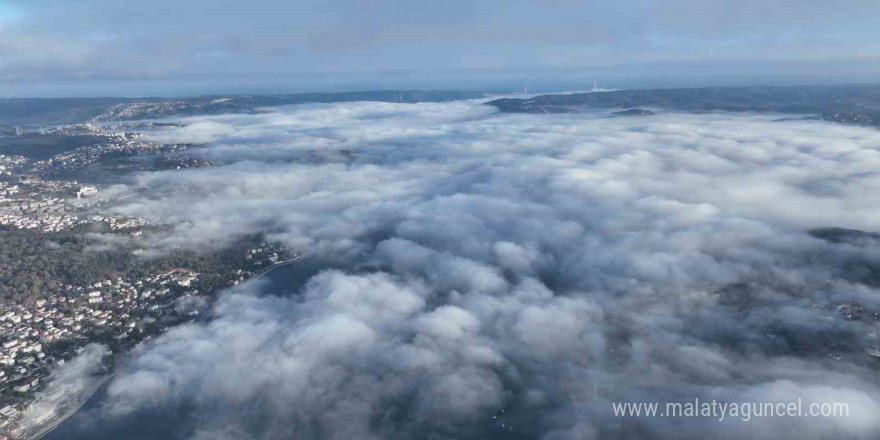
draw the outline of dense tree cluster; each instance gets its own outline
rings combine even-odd
[[[106,279],[120,277],[128,279],[148,276],[174,268],[187,268],[201,273],[197,288],[209,290],[235,278],[235,271],[243,268],[247,269],[246,250],[262,242],[262,237],[256,236],[246,237],[220,250],[197,252],[189,250],[176,250],[159,257],[147,259],[132,253],[130,249],[94,250],[89,246],[94,244],[82,230],[72,230],[48,234],[29,230],[0,231],[0,299],[5,301],[28,302],[56,293],[65,285],[84,286]]]

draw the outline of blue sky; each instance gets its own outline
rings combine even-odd
[[[3,2],[0,2],[0,23],[12,21],[21,17],[21,10]]]
[[[880,82],[880,31],[876,25],[880,2],[863,0],[824,2],[784,0],[596,0],[589,2],[570,0],[525,1],[509,0],[464,1],[390,0],[251,0],[155,0],[148,2],[122,2],[114,0],[0,0],[0,96],[154,95],[389,88],[518,88],[527,78],[535,91],[586,88],[595,80],[608,87],[668,87],[709,85]]]

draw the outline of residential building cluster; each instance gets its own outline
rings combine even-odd
[[[13,196],[19,192],[19,186],[16,184],[12,184],[8,182],[0,182],[0,203],[8,198],[7,197]]]
[[[100,121],[116,121],[132,119],[154,119],[176,114],[188,108],[187,102],[180,100],[166,100],[168,101],[149,102],[151,101],[123,103],[112,106],[104,113],[93,118],[93,120]]]
[[[284,252],[283,246],[276,244],[271,244],[263,243],[260,247],[248,249],[245,256],[246,260],[258,259],[257,264],[263,264],[264,261],[273,264],[277,263],[281,257],[279,254]]]
[[[73,383],[60,388],[46,386],[53,368],[72,358],[90,342],[101,342],[115,352],[143,344],[146,340],[176,324],[198,319],[211,297],[196,308],[185,297],[202,295],[196,284],[201,274],[189,269],[178,268],[147,276],[110,277],[87,285],[77,286],[55,282],[58,287],[45,297],[20,304],[0,305],[0,440],[4,434],[14,438],[28,438],[75,411],[70,402],[84,402],[83,395],[93,392],[95,388],[85,389],[85,384]],[[303,256],[288,251],[282,245],[263,242],[256,247],[245,250],[242,263],[250,269],[240,268],[232,272],[227,285],[234,285],[279,264],[297,261]]]
[[[109,136],[114,136],[124,134],[123,132],[109,132],[106,127],[101,125],[88,123],[84,123],[82,124],[74,124],[64,125],[38,130],[37,132],[41,134],[54,135],[78,135]]]
[[[184,150],[193,146],[190,144],[177,143],[171,144],[163,144],[147,141],[142,133],[107,133],[101,132],[105,140],[91,145],[80,147],[74,150],[57,154],[48,159],[36,161],[31,168],[31,172],[43,174],[65,173],[84,168],[99,161],[105,155],[123,153],[132,155],[158,153],[166,153]]]
[[[157,164],[157,169],[165,170],[166,169],[178,169],[198,168],[212,166],[212,162],[208,160],[196,157],[179,155],[173,155],[175,156],[164,157]]]
[[[199,295],[192,287],[200,274],[186,269],[175,269],[166,272],[141,278],[127,279],[121,277],[103,280],[87,286],[63,286],[58,293],[28,305],[19,304],[0,307],[0,404],[0,431],[16,435],[24,431],[33,430],[33,426],[25,426],[19,415],[33,402],[49,400],[61,402],[64,396],[45,396],[40,393],[41,386],[46,380],[54,366],[73,356],[81,347],[103,335],[103,341],[115,349],[139,344],[151,334],[150,325],[158,326],[159,332],[176,323],[193,318],[198,312],[179,313],[173,306],[176,299],[184,295]],[[47,422],[56,412],[48,410],[45,420],[28,421],[32,424]],[[60,392],[76,393],[75,389]]]
[[[0,177],[5,176],[12,176],[13,170],[17,168],[26,164],[27,160],[24,156],[14,155],[6,155],[0,154]]]
[[[112,231],[133,230],[131,234],[136,236],[141,235],[140,228],[146,225],[146,221],[144,219],[135,217],[113,216],[98,216],[98,218],[102,218],[107,222],[109,227]]]
[[[51,214],[33,215],[10,214],[0,213],[0,226],[6,226],[18,229],[29,229],[40,230],[44,232],[58,232],[72,227],[76,225],[89,223],[88,221],[80,219],[76,216],[66,214],[60,215]]]
[[[26,175],[18,178],[17,182],[0,182],[0,209],[7,210],[11,209],[26,212],[43,212],[60,210],[64,208],[63,203],[83,187],[77,181],[67,180],[44,180],[39,177],[31,175]]]
[[[77,199],[96,195],[98,191],[97,187],[90,185],[86,185],[81,187],[77,190],[75,194]]]
[[[4,212],[0,210],[0,225],[17,229],[25,229],[38,230],[44,232],[59,232],[76,226],[100,223],[105,223],[111,231],[131,230],[132,235],[140,235],[140,228],[147,224],[145,219],[120,216],[94,215],[83,217],[76,215],[64,213]]]
[[[85,216],[87,206],[90,202],[81,199],[91,198],[98,194],[98,187],[91,185],[82,185],[73,180],[47,180],[31,175],[20,177],[17,183],[0,182],[0,226],[18,229],[39,230],[45,232],[59,232],[80,225],[105,222],[111,230],[132,230],[141,228],[146,224],[145,220],[138,218],[99,215]]]

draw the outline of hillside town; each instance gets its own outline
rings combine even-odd
[[[141,279],[109,279],[87,286],[65,286],[63,293],[38,300],[32,305],[15,304],[0,307],[0,335],[3,341],[0,347],[0,405],[0,429],[4,429],[15,437],[19,437],[31,427],[18,424],[18,416],[32,401],[48,399],[62,401],[66,396],[45,396],[36,392],[48,377],[54,367],[74,357],[77,351],[88,342],[101,342],[115,349],[125,349],[168,327],[198,314],[199,310],[183,310],[175,306],[175,300],[184,296],[201,294],[190,287],[200,274],[184,269],[177,269]]]
[[[100,223],[105,223],[111,230],[134,229],[146,225],[146,220],[112,215],[89,215],[89,199],[98,195],[98,188],[93,185],[81,185],[77,181],[47,180],[32,176],[23,176],[16,183],[0,182],[0,228],[27,229],[39,230],[45,232],[59,232],[77,226]]]
[[[78,139],[87,135],[91,140],[89,145],[58,153],[48,159],[34,160],[22,155],[0,155],[0,229],[27,229],[48,232],[58,232],[84,225],[103,223],[111,230],[137,229],[147,224],[143,219],[94,214],[94,207],[107,201],[101,197],[99,185],[58,177],[66,172],[81,169],[111,153],[119,153],[125,155],[171,152],[187,148],[184,144],[159,144],[145,140],[143,134],[122,131],[126,126],[102,126],[87,124],[79,124],[23,133],[42,136],[61,136],[61,139]],[[188,158],[172,159],[172,164],[178,161],[189,167]]]
[[[136,269],[79,285],[65,283],[62,279],[45,279],[40,290],[29,289],[26,295],[8,296],[0,305],[0,439],[38,438],[41,430],[63,418],[95,390],[84,383],[65,383],[62,387],[49,386],[56,370],[77,357],[89,344],[102,344],[112,354],[104,362],[104,373],[111,372],[115,357],[178,324],[204,318],[216,289],[237,284],[281,263],[294,261],[300,257],[277,244],[258,242],[243,249],[220,271],[201,273],[184,265],[152,273]],[[151,123],[104,126],[82,124],[28,132],[17,130],[16,135],[38,134],[64,137],[90,136],[97,137],[92,144],[57,153],[46,159],[35,160],[23,155],[0,155],[0,232],[4,237],[25,236],[36,242],[51,241],[61,233],[76,236],[89,232],[126,235],[137,241],[148,227],[152,232],[162,225],[150,225],[142,218],[109,214],[103,209],[116,203],[113,198],[104,196],[104,185],[57,177],[66,172],[83,169],[107,157],[126,157],[156,153],[153,163],[164,169],[177,169],[212,165],[207,161],[174,153],[191,147],[186,144],[158,144],[146,140],[142,134],[126,132],[130,128],[151,129]],[[150,260],[136,243],[127,253],[135,259],[134,268]]]
[[[149,276],[107,279],[85,286],[64,285],[59,293],[29,304],[0,304],[0,440],[4,434],[11,438],[29,438],[45,424],[53,422],[75,401],[81,398],[84,390],[76,386],[69,387],[63,392],[54,391],[50,396],[44,392],[44,386],[55,368],[75,357],[86,344],[97,342],[109,347],[111,351],[121,353],[178,324],[202,318],[208,309],[211,299],[210,292],[200,290],[196,285],[202,274],[181,267]],[[223,286],[235,285],[278,263],[297,261],[301,256],[286,252],[281,245],[264,243],[247,251],[241,256],[244,268],[235,270],[232,277]],[[34,403],[41,404],[40,416],[35,419],[25,419],[21,416]],[[108,360],[108,369],[113,361]]]
[[[142,135],[129,133],[124,133],[108,142],[79,148],[73,151],[58,154],[49,159],[36,161],[33,166],[33,171],[39,173],[52,173],[56,174],[74,171],[88,166],[97,162],[104,156],[113,153],[133,154],[166,153],[185,150],[191,146],[187,144],[159,144],[143,141],[138,141]]]
[[[27,174],[56,180],[68,179],[72,176],[89,176],[91,167],[105,165],[118,170],[129,168],[123,165],[130,161],[132,171],[143,170],[151,165],[159,169],[178,169],[213,165],[209,161],[184,152],[198,145],[183,143],[163,143],[152,140],[145,134],[150,131],[180,126],[174,123],[142,122],[104,125],[86,123],[44,128],[17,128],[11,141],[17,154],[0,155],[0,177]]]

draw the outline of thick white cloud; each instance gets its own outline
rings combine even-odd
[[[220,245],[236,235],[261,230],[333,268],[316,275],[293,298],[257,294],[264,282],[247,283],[220,296],[211,322],[176,328],[154,342],[112,381],[106,408],[94,416],[122,422],[157,407],[185,407],[183,438],[488,438],[520,435],[526,438],[692,438],[800,438],[877,436],[880,422],[865,415],[877,407],[875,369],[861,349],[877,339],[870,320],[848,322],[834,309],[837,302],[859,301],[869,310],[878,310],[877,292],[856,269],[880,263],[880,250],[874,242],[830,244],[812,237],[805,231],[826,225],[880,231],[880,211],[873,199],[880,186],[880,131],[810,121],[774,122],[766,115],[664,114],[648,118],[606,118],[600,115],[499,115],[477,103],[415,104],[356,103],[292,107],[258,114],[194,118],[161,136],[166,140],[206,142],[215,167],[141,175],[129,191],[141,194],[116,210],[178,225],[172,232],[146,239],[155,247]],[[717,423],[706,420],[622,419],[613,417],[610,401],[787,400],[800,397],[848,402],[860,412],[848,420],[788,419]]]

